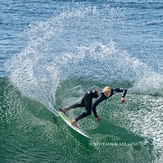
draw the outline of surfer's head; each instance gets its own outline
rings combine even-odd
[[[105,86],[107,87],[104,87],[103,92],[107,98],[108,97],[109,97],[111,93],[111,88],[109,86]]]

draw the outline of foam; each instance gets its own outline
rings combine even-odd
[[[18,54],[14,55],[5,65],[6,69],[10,74],[10,79],[13,84],[18,88],[23,95],[38,101],[47,107],[53,110],[52,105],[54,105],[56,99],[55,97],[56,91],[59,86],[61,81],[77,71],[78,71],[79,77],[83,76],[83,72],[79,72],[80,68],[83,68],[83,66],[88,66],[88,62],[85,62],[86,55],[81,48],[88,45],[88,47],[93,48],[90,44],[90,38],[93,42],[94,39],[93,36],[99,36],[102,38],[109,30],[111,26],[111,22],[109,27],[107,23],[107,30],[101,29],[106,27],[106,18],[102,18],[102,17],[96,7],[90,8],[85,8],[84,6],[78,7],[79,4],[73,8],[68,7],[59,14],[54,16],[46,21],[35,22],[29,25],[29,26],[24,32],[24,37],[27,41],[25,48]],[[92,72],[93,64],[89,69],[88,75]],[[90,60],[94,62],[96,59],[91,56]],[[101,24],[105,25],[103,28]],[[81,62],[82,66],[78,64]],[[99,34],[99,28],[101,32]],[[101,57],[105,57],[102,54]],[[101,63],[96,66],[100,66]],[[92,25],[90,29],[90,24]],[[95,76],[95,72],[93,75]]]
[[[160,161],[163,159],[163,154],[162,156],[163,150],[163,140],[162,136],[163,130],[162,113],[163,105],[162,98],[155,99],[157,98],[153,97],[153,98],[150,96],[143,96],[140,98],[139,96],[139,102],[138,107],[140,107],[140,109],[139,111],[131,112],[130,110],[126,111],[127,116],[129,121],[131,122],[130,126],[134,132],[140,134],[141,136],[148,137],[154,140],[152,145],[154,146],[154,152],[157,155],[158,152],[160,152],[160,156],[158,160],[155,160],[155,162]]]
[[[24,31],[24,36],[28,40],[25,48],[18,54],[14,56],[7,62],[6,67],[10,74],[10,79],[14,85],[18,87],[22,94],[38,101],[45,105],[47,107],[51,102],[53,106],[55,102],[55,96],[57,88],[60,84],[60,81],[74,75],[78,78],[82,78],[88,81],[101,82],[102,80],[104,84],[108,84],[116,82],[126,83],[125,82],[133,83],[133,87],[129,90],[132,92],[136,92],[147,93],[152,92],[157,93],[162,87],[163,76],[155,72],[147,65],[136,58],[132,57],[125,51],[118,48],[115,41],[113,41],[111,36],[113,31],[112,26],[115,21],[114,16],[121,21],[123,14],[118,17],[118,12],[115,10],[111,10],[110,6],[105,6],[104,10],[108,12],[109,17],[104,17],[102,13],[100,13],[96,7],[91,8],[87,8],[78,4],[71,8],[67,7],[63,12],[45,21],[36,22],[30,25],[29,28]]]

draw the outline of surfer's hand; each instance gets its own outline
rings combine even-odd
[[[97,121],[100,121],[102,119],[99,117],[100,116],[96,117]]]
[[[125,102],[125,98],[123,97],[122,96],[120,100],[122,104],[123,103]]]

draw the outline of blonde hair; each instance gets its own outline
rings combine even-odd
[[[109,86],[105,86],[107,87],[104,87],[103,91],[106,97],[109,97],[111,93],[111,88]]]

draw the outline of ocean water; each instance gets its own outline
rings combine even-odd
[[[60,163],[81,162],[94,163],[98,162],[105,163],[159,163],[163,162],[163,56],[163,0],[102,0],[59,1],[55,0],[43,1],[30,0],[26,1],[20,0],[15,1],[11,0],[5,0],[0,3],[0,109],[0,162],[5,163],[32,162],[55,162]],[[117,94],[98,105],[97,110],[98,114],[101,118],[100,122],[96,121],[93,114],[81,120],[78,124],[82,130],[93,139],[89,141],[70,129],[57,115],[57,108],[69,105],[82,98],[83,94],[89,89],[102,88],[107,85],[114,87],[123,87],[128,89],[125,103],[121,105],[120,100],[121,94]],[[69,111],[67,115],[72,119],[84,111],[84,107]]]

